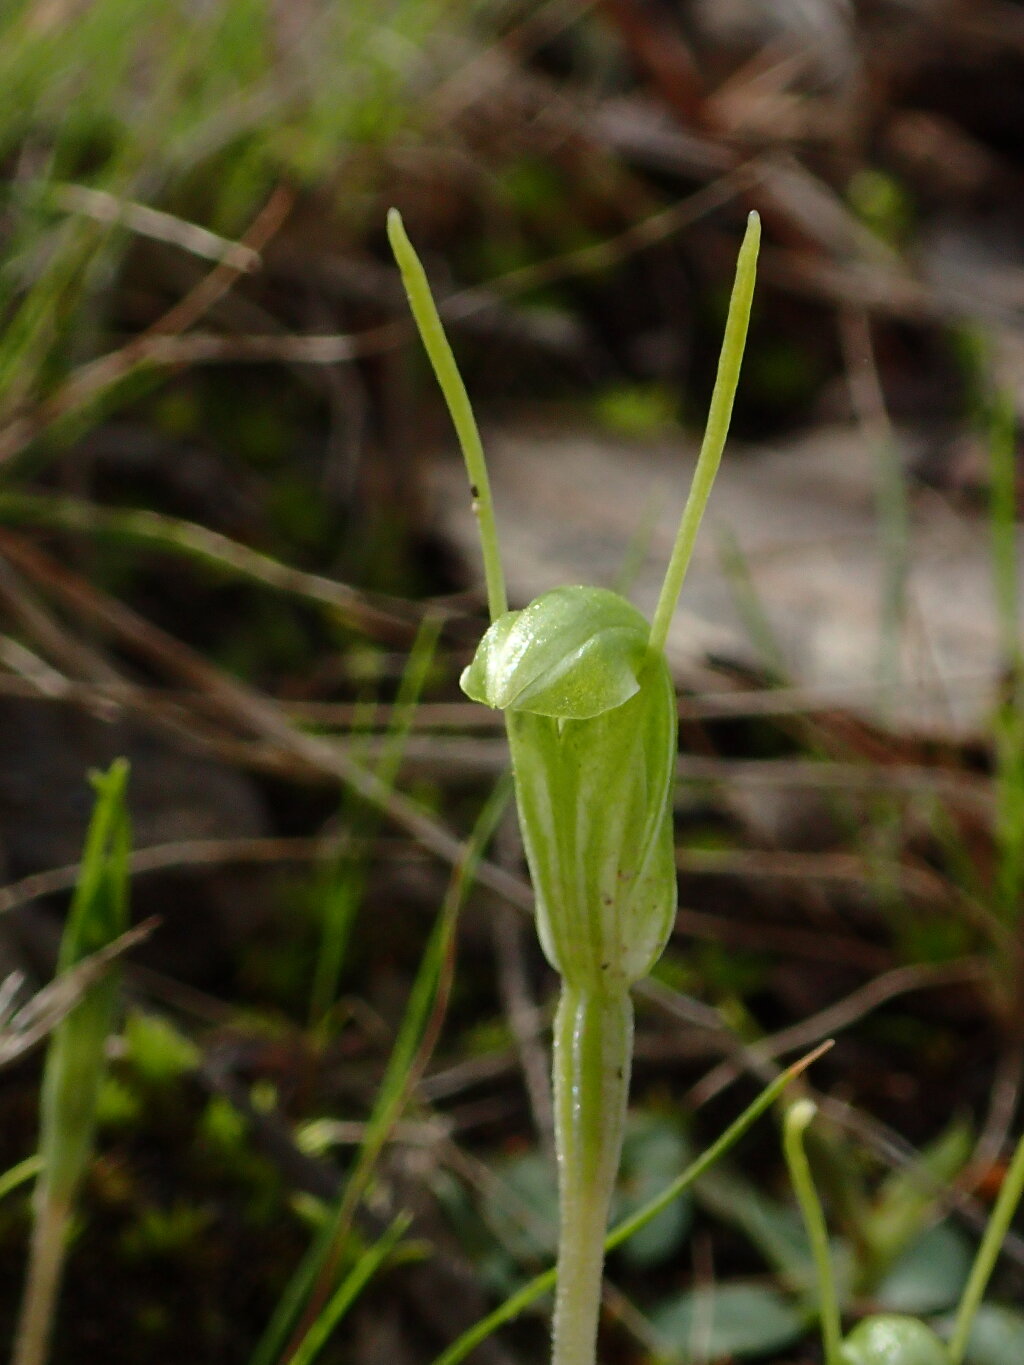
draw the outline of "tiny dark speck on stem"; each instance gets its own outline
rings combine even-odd
[[[470,487],[471,497],[475,500],[479,498],[479,490],[476,484],[471,484]]]

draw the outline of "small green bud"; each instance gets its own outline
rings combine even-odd
[[[841,1345],[841,1365],[950,1365],[950,1357],[947,1347],[929,1327],[918,1319],[902,1315],[890,1314],[866,1318],[857,1325]]]

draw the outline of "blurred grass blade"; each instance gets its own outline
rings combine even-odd
[[[482,809],[450,881],[448,891],[417,971],[405,1013],[358,1152],[337,1209],[302,1260],[285,1291],[249,1365],[272,1365],[283,1358],[293,1363],[303,1349],[311,1326],[298,1322],[305,1304],[308,1316],[314,1323],[329,1289],[335,1265],[359,1203],[372,1176],[375,1163],[403,1109],[433,1047],[446,1004],[451,979],[455,931],[459,913],[487,845],[511,798],[511,778],[508,774],[497,785]]]
[[[968,1347],[972,1326],[980,1308],[985,1291],[1024,1191],[1024,1136],[1019,1141],[1005,1176],[986,1228],[957,1311],[954,1329],[949,1344],[950,1365],[961,1365]]]
[[[996,808],[996,838],[999,851],[995,881],[996,911],[1009,927],[1019,918],[1024,887],[1024,682],[1024,664],[1020,636],[1020,606],[1018,585],[1016,424],[1013,402],[1004,395],[995,395],[987,415],[991,486],[990,517],[993,574],[1002,663],[1006,679],[1003,699],[994,719]]]
[[[322,1311],[307,1332],[301,1344],[292,1357],[291,1365],[311,1365],[326,1344],[335,1327],[365,1287],[387,1260],[412,1221],[408,1215],[403,1213],[396,1217],[378,1241],[363,1253],[335,1291]]]
[[[111,1026],[117,991],[116,973],[111,972],[93,985],[55,1030],[47,1055],[41,1091],[39,1154],[43,1168],[35,1189],[34,1222],[28,1273],[12,1365],[40,1365],[46,1358],[65,1251],[65,1237],[77,1192],[93,1143],[96,1102],[105,1064],[105,1045]],[[118,938],[126,928],[130,832],[125,803],[128,764],[119,759],[106,774],[93,776],[97,798],[84,849],[81,872],[70,908],[58,959],[58,973],[65,973]]]
[[[0,1200],[28,1181],[34,1179],[39,1173],[42,1167],[42,1161],[38,1154],[34,1154],[14,1165],[0,1176]]]
[[[362,835],[368,845],[380,820],[380,808],[369,809],[347,787],[340,822],[346,833],[338,852],[328,868],[321,891],[323,908],[321,941],[311,989],[310,1022],[321,1021],[334,1005],[347,946],[366,882],[367,859],[352,852],[353,834]],[[382,786],[390,792],[396,782],[417,707],[432,665],[441,628],[441,618],[427,615],[422,622],[403,673],[384,747],[373,769]]]
[[[102,413],[161,378],[131,350],[109,351],[117,307],[110,304],[136,229],[158,227],[175,250],[234,237],[281,180],[305,185],[331,170],[341,149],[385,142],[417,115],[424,61],[442,60],[438,29],[462,27],[450,0],[396,0],[310,7],[292,41],[281,42],[279,6],[272,0],[240,0],[211,4],[117,0],[40,4],[35,0],[2,0],[0,11],[0,157],[7,173],[0,192],[4,220],[0,259],[0,463],[14,459],[49,460]],[[119,353],[125,364],[93,368],[89,361]],[[418,55],[416,60],[397,60],[395,50]],[[252,264],[243,251],[235,266]]]

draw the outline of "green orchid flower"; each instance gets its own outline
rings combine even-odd
[[[652,624],[622,596],[602,588],[570,585],[546,592],[522,610],[508,611],[489,481],[479,433],[424,274],[394,209],[387,226],[415,319],[459,435],[480,530],[491,623],[460,683],[469,697],[505,712],[522,836],[536,898],[537,926],[543,949],[564,983],[554,1026],[553,1068],[560,1211],[560,1241],[553,1337],[553,1365],[590,1365],[595,1356],[605,1232],[622,1143],[632,1054],[633,1014],[630,987],[651,970],[672,931],[677,893],[672,831],[672,792],[676,760],[676,696],[664,651],[667,632],[725,442],[749,320],[759,239],[759,219],[751,214],[741,252],[704,442]]]

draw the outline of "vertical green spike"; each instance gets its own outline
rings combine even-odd
[[[117,994],[117,973],[114,969],[96,982],[56,1028],[46,1056],[41,1095],[39,1153],[42,1165],[33,1203],[34,1222],[27,1277],[12,1365],[42,1365],[47,1355],[65,1253],[65,1240],[77,1193],[93,1146],[96,1103],[105,1067],[105,1048],[112,1024]],[[125,802],[128,764],[118,759],[106,773],[92,777],[97,796],[83,852],[81,870],[60,947],[57,971],[63,973],[119,937],[127,929],[130,832]]]

